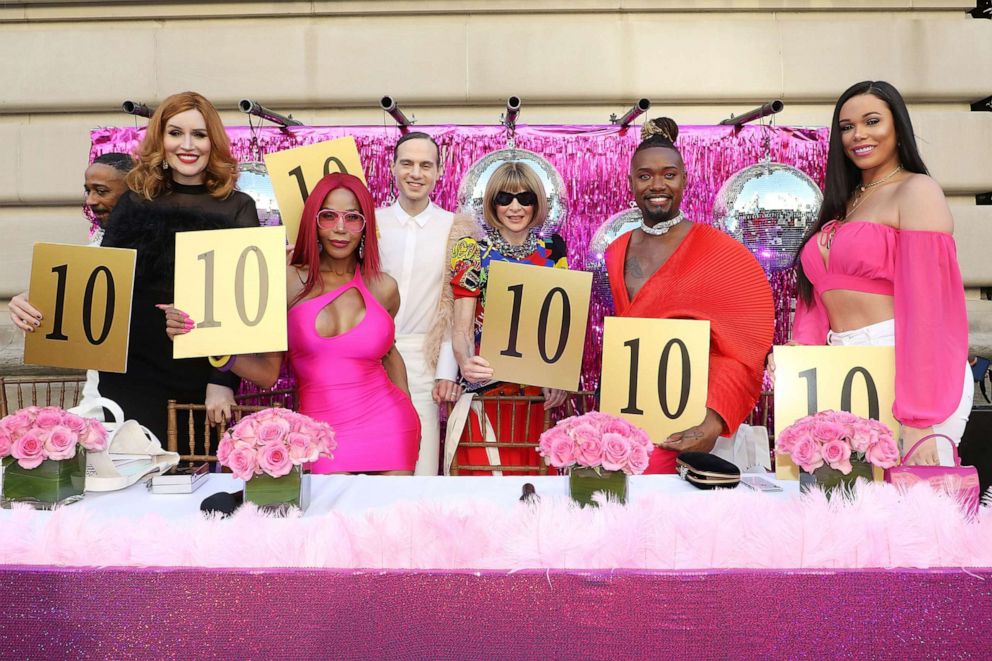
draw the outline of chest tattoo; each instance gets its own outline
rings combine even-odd
[[[644,275],[643,271],[637,259],[635,258],[628,258],[624,267],[625,276],[637,279],[643,279]]]

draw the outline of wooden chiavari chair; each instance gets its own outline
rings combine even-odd
[[[553,411],[546,411],[534,405],[545,402],[543,395],[476,395],[473,401],[481,404],[485,413],[488,403],[493,417],[492,430],[495,441],[487,441],[490,421],[490,415],[480,416],[478,434],[467,421],[465,428],[469,430],[468,439],[459,441],[458,448],[504,448],[518,450],[529,450],[536,456],[538,442],[516,437],[524,435],[516,422],[522,421],[524,431],[531,428],[532,416],[540,415],[542,431],[548,429],[559,419],[593,410],[595,403],[593,392],[583,391],[571,394],[565,404]],[[460,464],[456,454],[451,464],[450,473],[453,477],[464,471],[502,472],[507,474],[536,473],[540,475],[549,475],[549,466],[541,459],[537,465],[504,463],[494,464]],[[509,419],[507,424],[502,423],[507,414]],[[450,415],[450,403],[447,408]]]
[[[0,418],[15,411],[32,406],[57,406],[64,409],[72,408],[80,402],[86,379],[84,375],[73,375],[69,376],[13,377],[0,377]],[[12,391],[12,398],[8,391]]]
[[[181,404],[169,399],[167,418],[167,450],[179,453],[182,461],[213,462],[217,460],[216,454],[211,454],[211,446],[216,447],[216,442],[212,442],[212,438],[220,439],[226,431],[227,427],[236,424],[245,416],[260,411],[273,408],[273,406],[257,406],[235,405],[231,407],[231,420],[212,427],[206,418],[206,406],[202,404]],[[202,421],[197,421],[197,413],[202,413]],[[277,403],[274,407],[281,408]]]

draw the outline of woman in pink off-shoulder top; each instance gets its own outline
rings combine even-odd
[[[939,185],[929,175],[919,154],[905,102],[893,86],[882,81],[857,83],[840,96],[833,115],[823,204],[818,219],[797,255],[798,297],[792,342],[807,344],[896,346],[896,393],[893,414],[902,425],[903,452],[918,440],[935,430],[959,442],[972,405],[973,385],[967,363],[968,328],[963,289],[952,232],[953,220]],[[909,463],[947,463],[951,451],[930,441],[914,454]]]

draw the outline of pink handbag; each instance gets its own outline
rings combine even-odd
[[[972,466],[962,466],[956,446],[948,436],[941,434],[931,434],[918,441],[906,454],[903,461],[910,457],[922,443],[932,438],[944,438],[951,444],[955,466],[907,465],[903,464],[885,470],[884,480],[892,484],[908,488],[920,482],[928,482],[933,489],[947,493],[958,500],[963,511],[971,518],[977,516],[980,496],[980,488],[977,470]]]

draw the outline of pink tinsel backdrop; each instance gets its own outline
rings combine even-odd
[[[632,206],[627,180],[630,158],[639,140],[639,128],[621,129],[614,126],[517,126],[514,137],[516,147],[540,154],[558,170],[564,183],[568,214],[559,232],[565,240],[573,268],[582,268],[591,236],[607,218]],[[721,185],[734,173],[759,161],[768,150],[772,160],[796,167],[822,186],[826,160],[828,133],[826,128],[814,129],[760,126],[682,126],[677,143],[690,173],[682,207],[691,220],[710,224],[714,199]],[[231,128],[227,128],[234,156],[241,161],[259,160],[257,153],[269,153],[350,135],[355,138],[372,195],[380,205],[390,200],[391,179],[389,169],[393,145],[401,135],[396,127],[370,126]],[[507,147],[507,132],[502,126],[415,126],[433,136],[441,147],[444,172],[432,197],[443,208],[455,210],[459,183],[472,164],[487,153]],[[600,292],[593,296],[590,331],[586,344],[582,387],[594,389],[599,380],[602,317],[610,312],[609,299]],[[143,128],[102,128],[91,131],[91,159],[108,152],[134,152],[144,134]],[[777,307],[776,343],[787,341],[794,280],[790,270],[770,276]]]

